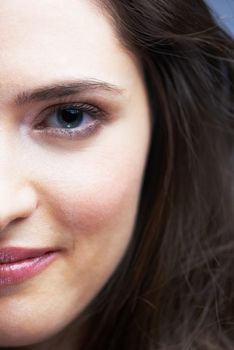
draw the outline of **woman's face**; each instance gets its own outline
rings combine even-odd
[[[133,230],[150,137],[150,114],[144,85],[140,69],[134,57],[123,48],[106,16],[92,3],[86,0],[1,0],[0,5],[0,227],[0,346],[14,346],[38,343],[53,336],[63,329],[80,313],[102,288],[119,263],[128,245]],[[28,259],[34,254],[26,249],[43,249],[35,254],[43,257]]]

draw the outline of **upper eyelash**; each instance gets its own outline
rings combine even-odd
[[[48,107],[45,109],[40,113],[38,118],[36,118],[36,122],[40,121],[40,116],[42,121],[43,120],[47,114],[47,116],[51,113],[58,111],[60,109],[67,108],[65,107],[75,108],[80,110],[84,112],[88,112],[93,116],[99,117],[105,115],[105,112],[98,107],[85,103],[66,103],[62,104],[58,104]],[[41,114],[43,115],[41,118]]]

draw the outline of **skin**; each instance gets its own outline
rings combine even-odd
[[[0,346],[23,347],[30,349],[46,349],[71,322],[75,320],[105,284],[118,265],[127,248],[133,232],[150,138],[150,115],[145,87],[137,60],[122,46],[106,16],[92,3],[86,0],[1,0],[0,5],[0,165],[0,247],[56,248],[60,250],[58,257],[45,270],[23,282],[7,286],[0,286]],[[84,103],[102,108],[108,116],[101,121],[92,133],[72,138],[47,134],[45,128],[38,131],[35,126],[36,117],[51,106],[64,103]],[[16,95],[31,91],[45,85],[88,79],[94,81],[103,81],[116,87],[119,91],[105,90],[100,88],[92,89],[65,98],[37,101],[29,101],[15,105]],[[73,348],[68,339],[55,348]]]

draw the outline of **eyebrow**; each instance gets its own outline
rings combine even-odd
[[[20,92],[14,100],[14,104],[18,106],[21,105],[32,102],[36,102],[45,101],[57,98],[64,97],[75,94],[87,93],[93,91],[100,91],[109,92],[113,94],[122,94],[124,90],[117,86],[104,81],[95,80],[87,79],[89,80],[69,81],[63,81],[39,87],[35,89]]]

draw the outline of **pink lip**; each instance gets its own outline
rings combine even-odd
[[[0,287],[6,285],[11,285],[15,284],[20,283],[32,277],[46,268],[53,261],[57,258],[59,251],[47,248],[39,249],[31,249],[12,247],[0,249]]]

